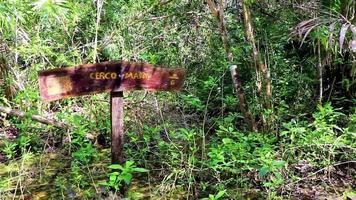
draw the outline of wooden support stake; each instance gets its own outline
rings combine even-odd
[[[124,119],[123,106],[124,108],[123,92],[111,92],[110,95],[110,102],[111,124],[111,154],[112,164],[123,164],[125,160],[124,157],[123,153],[124,137]]]

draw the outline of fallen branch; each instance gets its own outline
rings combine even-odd
[[[64,123],[56,121],[57,120],[50,119],[37,115],[31,115],[30,118],[35,121],[45,124],[49,125],[53,125],[55,127],[60,128],[64,128],[68,127],[68,125]],[[0,112],[2,112],[10,115],[19,117],[20,118],[25,118],[26,115],[25,112],[23,112],[19,110],[14,109],[0,106]]]

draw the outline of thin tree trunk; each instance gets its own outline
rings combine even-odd
[[[322,104],[323,96],[323,67],[321,59],[321,53],[320,38],[318,38],[318,61],[319,77],[319,103]]]
[[[248,126],[249,130],[253,131],[257,131],[257,127],[254,119],[248,107],[246,99],[246,96],[242,86],[242,81],[240,77],[240,73],[237,67],[236,66],[232,66],[231,71],[232,78],[234,83],[235,90],[239,101],[239,109],[242,113],[245,121]],[[207,0],[207,3],[212,13],[217,20],[218,20],[220,28],[220,32],[223,42],[224,47],[226,54],[226,56],[229,62],[232,62],[233,58],[233,56],[229,48],[227,30],[225,25],[223,12],[224,8],[224,0],[220,0],[220,5],[216,5],[213,0]]]
[[[247,104],[245,95],[244,94],[240,77],[238,69],[236,65],[232,65],[230,69],[233,82],[234,82],[234,89],[235,87],[237,97],[239,101],[239,108],[244,115],[245,119],[246,122],[250,130],[255,131],[257,131],[257,127],[254,119],[251,112],[250,111]]]
[[[257,90],[263,101],[262,106],[265,109],[271,109],[271,104],[272,96],[270,78],[270,74],[269,70],[263,62],[262,62],[259,50],[258,50],[255,39],[252,21],[251,16],[251,12],[246,0],[242,0],[243,19],[245,27],[245,33],[247,41],[249,42],[252,48],[252,57],[253,57],[256,68],[256,82]],[[270,123],[271,119],[268,119],[269,123]]]
[[[207,0],[208,5],[214,16],[218,21],[220,29],[220,33],[222,38],[223,43],[226,54],[227,59],[231,62],[233,58],[229,48],[228,41],[227,29],[226,28],[224,18],[224,9],[223,11],[224,5],[224,0],[220,0],[220,5],[216,5],[213,0]]]

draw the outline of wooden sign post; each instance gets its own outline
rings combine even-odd
[[[110,95],[110,103],[111,125],[111,159],[113,164],[120,163],[124,163],[123,149],[124,141],[124,113],[123,109],[124,105],[123,96],[123,92],[111,92]]]
[[[124,62],[106,62],[102,63],[81,65],[74,67],[52,69],[39,72],[39,76],[40,94],[43,99],[47,101],[57,100],[62,98],[79,96],[105,92],[110,92],[110,104],[111,122],[112,140],[111,145],[112,159],[112,163],[124,163],[123,149],[124,139],[123,121],[124,117],[123,108],[124,103],[123,96],[123,91],[137,90],[160,91],[177,91],[181,89],[184,79],[184,71],[181,69],[172,69],[155,67],[146,63]]]

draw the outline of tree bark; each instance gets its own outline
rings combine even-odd
[[[270,78],[270,74],[269,70],[263,62],[262,62],[260,53],[256,45],[256,44],[251,16],[251,12],[246,0],[242,0],[243,20],[244,22],[246,39],[251,46],[252,48],[252,55],[256,69],[256,82],[257,90],[259,94],[262,98],[263,103],[262,104],[263,109],[271,109],[271,104],[272,96]],[[268,119],[269,123],[270,123],[271,119]]]
[[[235,65],[230,69],[231,71],[231,75],[233,80],[237,98],[239,101],[239,109],[243,115],[244,117],[245,122],[248,126],[249,130],[253,131],[257,131],[257,127],[254,119],[248,107],[247,101],[246,100],[246,96],[242,86],[242,80],[241,80],[239,71],[236,65]],[[207,3],[213,15],[218,21],[220,28],[220,32],[222,39],[226,55],[226,57],[230,63],[231,62],[233,61],[233,56],[230,50],[228,40],[228,36],[226,26],[224,20],[223,10],[224,6],[224,0],[220,0],[220,5],[216,5],[213,0],[207,0]]]
[[[231,62],[233,58],[229,48],[228,41],[227,29],[226,29],[224,17],[224,0],[220,0],[220,5],[216,5],[213,0],[207,0],[207,3],[213,15],[218,21],[220,29],[220,33],[222,38],[223,43],[227,58],[227,59]]]
[[[243,114],[246,122],[250,130],[255,131],[257,131],[257,127],[254,119],[253,116],[248,107],[248,105],[246,101],[246,98],[244,94],[240,77],[239,72],[236,65],[232,65],[230,69],[231,74],[234,85],[235,91],[236,89],[236,94],[239,101],[239,108],[240,110]]]

